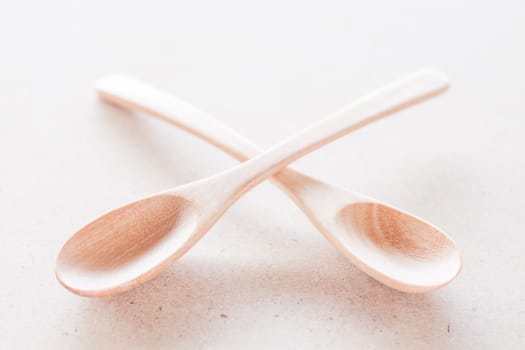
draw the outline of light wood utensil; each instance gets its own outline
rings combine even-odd
[[[461,264],[461,259],[453,242],[444,234],[439,239],[454,247],[453,252],[457,255],[456,265],[451,266],[448,275],[443,275],[441,282],[437,280],[435,274],[431,274],[432,281],[417,284],[415,279],[426,276],[428,270],[421,270],[420,263],[404,263],[391,269],[387,268],[386,264],[392,265],[399,260],[389,261],[383,258],[391,255],[380,250],[399,249],[399,244],[407,245],[397,237],[378,236],[373,231],[380,229],[370,225],[359,230],[354,227],[355,234],[377,237],[383,242],[376,241],[374,247],[362,248],[362,242],[355,242],[355,237],[348,234],[348,226],[339,225],[342,208],[353,206],[356,210],[358,202],[362,210],[376,211],[377,215],[386,218],[380,211],[381,209],[413,216],[383,203],[365,196],[324,182],[287,167],[274,175],[271,180],[289,196],[331,243],[353,262],[371,276],[395,289],[410,292],[422,292],[437,288],[452,280],[459,271]],[[144,112],[183,129],[213,145],[241,161],[254,157],[262,151],[251,142],[208,114],[166,92],[126,75],[111,75],[98,80],[97,90],[102,99],[107,102],[123,108]],[[400,274],[414,274],[418,275],[410,277],[410,284],[406,283],[408,278],[399,278]],[[428,239],[437,239],[439,234],[432,229]],[[420,236],[425,235],[427,230],[423,229],[414,233]],[[415,239],[419,241],[425,237],[409,238],[410,242]],[[315,196],[311,195],[311,191],[304,188],[315,189]],[[326,205],[327,201],[331,201],[333,205]],[[405,234],[401,232],[395,235]]]
[[[240,196],[293,161],[331,141],[365,125],[444,91],[448,83],[443,74],[433,71],[423,71],[390,84],[301,132],[267,151],[259,154],[257,148],[203,113],[181,101],[123,77],[114,77],[101,81],[98,88],[104,98],[118,104],[143,110],[169,120],[225,150],[239,159],[253,158],[229,170],[205,179],[177,187],[132,203],[107,213],[84,227],[65,243],[57,260],[56,275],[60,282],[74,293],[86,296],[106,296],[118,294],[143,283],[156,275],[190,249]],[[389,206],[359,195],[339,189],[287,168],[273,178],[301,208],[325,236],[356,265],[378,280],[396,289],[411,292],[422,292],[440,287],[454,278],[461,268],[461,257],[453,241],[437,228],[416,217]]]

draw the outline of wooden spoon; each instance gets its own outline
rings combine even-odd
[[[408,233],[401,230],[394,232],[385,232],[391,236],[385,238],[377,235],[374,225],[365,226],[361,224],[360,230],[348,225],[340,225],[342,212],[341,208],[352,208],[366,211],[360,217],[371,216],[375,212],[386,220],[387,214],[397,213],[410,216],[416,220],[414,216],[373,199],[323,182],[286,167],[272,177],[273,182],[288,195],[332,244],[354,263],[371,276],[395,289],[408,292],[422,292],[437,288],[452,280],[460,270],[461,259],[453,241],[440,231],[426,223],[417,233],[420,237],[401,237]],[[205,112],[201,111],[168,93],[126,75],[111,75],[97,81],[97,90],[102,99],[117,106],[147,113],[185,130],[215,146],[241,161],[252,158],[262,151],[255,145]],[[416,255],[416,244],[424,239],[428,239],[450,247],[457,256],[456,264],[450,266],[449,272],[438,281],[435,275],[422,272],[419,263],[404,263],[397,259],[390,261],[383,258],[392,258],[391,254],[380,250],[407,249],[408,245],[413,245],[409,254]],[[362,248],[363,240],[356,241],[356,237],[347,234],[350,229],[356,234],[368,236],[366,241],[373,239],[374,245]],[[432,280],[422,283],[417,280],[431,275]],[[434,268],[429,263],[426,268]],[[314,187],[315,195],[311,194]],[[320,202],[319,197],[325,197]],[[380,213],[380,209],[387,213]]]
[[[106,296],[118,294],[143,283],[156,275],[190,249],[240,196],[293,161],[331,141],[376,120],[444,91],[448,82],[442,74],[432,71],[423,71],[388,85],[383,88],[297,134],[282,143],[223,173],[175,188],[132,203],[108,213],[84,227],[65,243],[57,260],[56,275],[60,282],[74,293],[86,296]],[[345,192],[293,171],[287,170],[278,175],[279,180],[316,225],[340,250],[362,269],[377,279],[399,290],[420,292],[439,287],[455,277],[461,267],[461,259],[454,243],[440,230],[418,218],[391,207],[351,193]],[[158,110],[170,112],[174,101],[144,95],[146,104],[152,101]],[[200,136],[217,145],[226,129],[221,128],[211,133],[212,137]],[[182,115],[193,115],[196,110],[180,101],[175,101]],[[191,125],[203,125],[210,120],[196,118]],[[229,140],[232,151],[236,149],[242,149],[234,140]]]

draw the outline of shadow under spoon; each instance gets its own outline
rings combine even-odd
[[[437,288],[451,281],[461,269],[461,258],[454,242],[442,231],[415,216],[363,196],[340,189],[290,169],[281,170],[291,162],[333,140],[372,122],[444,91],[448,83],[443,74],[433,71],[423,71],[390,84],[297,134],[266,152],[260,153],[256,147],[210,117],[184,102],[126,76],[113,76],[100,81],[96,88],[104,99],[116,104],[145,111],[175,124],[210,142],[241,160],[251,159],[229,170],[209,178],[177,187],[113,210],[81,229],[66,242],[57,259],[56,275],[60,282],[74,293],[87,296],[106,296],[118,294],[145,282],[157,274],[191,248],[241,195],[265,179],[275,174],[274,180],[307,215],[319,230],[346,256],[361,269],[378,280],[396,289],[409,292],[422,292]]]

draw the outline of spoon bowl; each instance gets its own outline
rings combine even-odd
[[[56,275],[63,286],[77,294],[91,297],[117,294],[139,285],[153,277],[172,262],[184,254],[214,223],[220,215],[206,215],[207,210],[201,210],[195,201],[176,194],[164,193],[145,198],[109,212],[79,230],[63,247],[57,261]],[[340,251],[363,270],[376,279],[399,290],[409,292],[422,292],[439,288],[453,279],[461,270],[461,257],[453,241],[441,230],[417,217],[373,200],[353,194],[347,198],[340,210],[331,210],[335,215],[334,219],[318,224],[319,228]],[[333,225],[329,230],[325,225]]]
[[[340,237],[345,237],[347,241],[344,247],[351,247],[351,251],[347,250],[347,255],[352,254],[351,259],[378,280],[401,291],[410,292],[421,292],[436,289],[448,283],[458,274],[461,268],[461,257],[455,244],[445,233],[429,223],[417,217],[376,201],[354,203],[346,206],[337,213],[335,220]]]
[[[82,228],[65,243],[57,259],[56,275],[61,284],[77,294],[88,296],[100,296],[125,290],[148,279],[179,253],[197,228],[198,211],[191,202],[183,197],[171,194],[159,194],[129,204],[109,212]]]
[[[299,180],[288,182],[289,188],[301,201],[301,207],[319,231],[347,258],[367,274],[388,286],[404,292],[426,292],[439,288],[453,280],[461,270],[462,261],[460,252],[455,243],[444,231],[416,216],[361,194],[328,184],[302,174]],[[281,175],[290,180],[292,175],[288,174],[288,169],[276,176],[281,181]]]

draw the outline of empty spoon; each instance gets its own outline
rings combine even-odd
[[[371,225],[365,228],[362,224],[360,229],[340,224],[342,209],[358,203],[351,208],[365,210],[376,211],[381,217],[387,217],[378,210],[409,215],[378,201],[356,193],[334,186],[287,168],[274,175],[272,179],[296,204],[333,245],[368,274],[389,286],[402,291],[411,292],[422,292],[438,288],[454,278],[459,271],[461,260],[453,242],[436,228],[414,232],[421,237],[394,237],[407,232],[390,233],[390,237],[377,236],[373,231],[382,229]],[[105,101],[121,107],[145,112],[181,128],[212,144],[241,161],[249,159],[261,152],[256,146],[206,113],[165,92],[126,75],[112,75],[98,80],[97,91]],[[438,280],[434,274],[424,284],[415,280],[425,276],[419,264],[409,263],[395,264],[397,260],[390,261],[384,258],[392,258],[391,254],[380,250],[404,249],[399,244],[423,239],[435,240],[436,244],[450,246],[457,259],[448,272]],[[347,235],[350,228],[358,235],[365,235],[360,239],[370,240],[366,235],[372,235],[374,247],[361,247],[364,242],[356,241],[356,237]],[[315,196],[311,196],[311,191],[303,191],[305,186],[310,189],[315,188]],[[324,202],[337,200],[337,204],[328,206]],[[414,256],[418,254],[414,245],[411,249]],[[427,223],[426,228],[433,227]],[[407,270],[419,269],[417,272]]]
[[[65,243],[57,260],[56,275],[61,283],[72,292],[87,296],[103,296],[121,293],[150,279],[183,254],[200,239],[228,208],[244,193],[291,162],[329,142],[369,123],[443,91],[447,85],[446,79],[438,72],[423,71],[391,84],[366,97],[276,146],[229,170],[209,178],[181,186],[135,202],[110,212],[84,227]],[[291,170],[286,170],[277,175],[278,180],[327,238],[358,266],[373,277],[390,286],[403,291],[420,292],[439,287],[454,278],[461,266],[461,258],[453,242],[440,230],[418,218],[386,205],[333,187]],[[180,101],[143,95],[146,107],[150,101],[156,109],[168,113],[175,104],[182,115],[194,115],[196,110]],[[218,128],[216,133],[202,137],[217,145],[227,141],[232,151],[243,157],[239,150],[247,144],[241,138],[223,139],[221,135],[231,136],[228,128]],[[205,125],[209,119],[190,119],[193,126]],[[251,146],[253,155],[258,150]],[[198,128],[191,131],[198,134]]]

